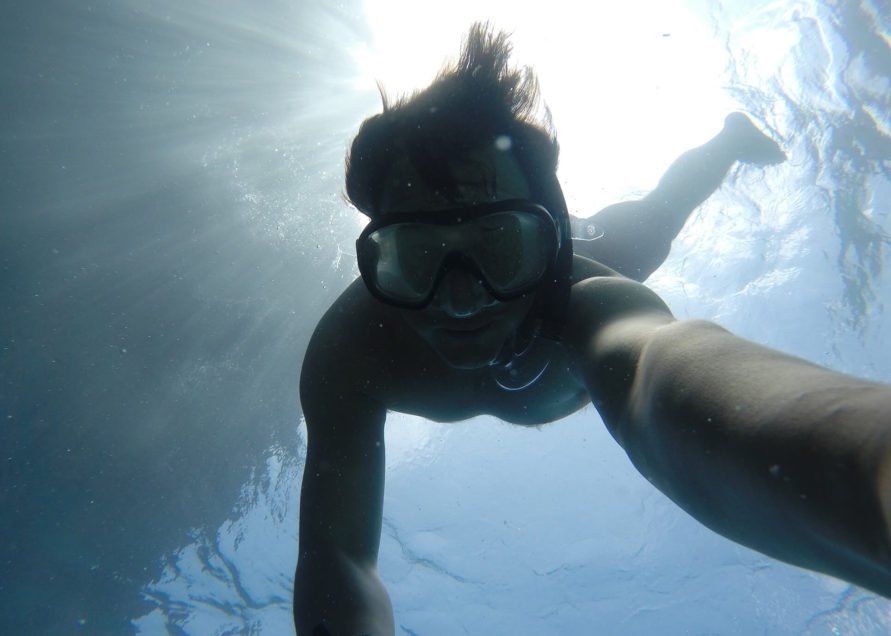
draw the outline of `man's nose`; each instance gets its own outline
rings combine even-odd
[[[472,316],[498,301],[485,288],[477,275],[460,267],[456,267],[446,273],[440,282],[432,300],[432,304],[449,316],[455,318],[463,318]]]

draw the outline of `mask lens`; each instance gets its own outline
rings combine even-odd
[[[370,273],[375,286],[379,292],[399,302],[412,304],[422,302],[432,293],[445,251],[444,246],[437,233],[430,231],[430,226],[417,223],[400,223],[381,227],[369,234],[366,239],[367,248],[374,255],[371,261]]]
[[[477,240],[471,255],[483,277],[496,293],[507,296],[526,289],[538,282],[545,272],[554,255],[556,237],[551,220],[537,214],[521,211],[506,211],[491,214],[476,220]]]

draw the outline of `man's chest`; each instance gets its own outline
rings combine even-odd
[[[491,415],[510,423],[525,425],[537,425],[560,419],[590,403],[587,392],[559,360],[554,360],[536,381],[521,390],[507,390],[501,386],[490,368],[467,370],[442,369],[434,365],[420,366],[387,389],[386,403],[389,410],[413,414],[436,421],[447,422],[464,420],[479,415]]]

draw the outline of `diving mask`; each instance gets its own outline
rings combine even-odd
[[[443,276],[452,268],[462,268],[474,274],[493,297],[501,301],[517,298],[535,289],[554,265],[560,248],[560,235],[555,220],[545,208],[528,200],[515,199],[446,210],[385,214],[371,221],[356,241],[358,265],[366,286],[374,296],[386,303],[405,308],[421,309],[430,302]]]

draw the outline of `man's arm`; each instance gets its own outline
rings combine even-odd
[[[572,243],[576,253],[600,262],[634,280],[643,281],[662,264],[668,255],[672,242],[682,229],[690,214],[714,192],[719,188],[731,166],[737,161],[759,165],[770,165],[782,162],[787,158],[776,142],[765,135],[742,113],[732,113],[726,118],[723,130],[708,142],[681,155],[668,169],[655,189],[641,200],[623,202],[607,207],[588,219],[573,219],[573,236],[578,238]]]
[[[618,279],[590,279],[574,288],[573,341],[581,344],[580,372],[609,430],[646,478],[703,524],[733,540],[790,563],[828,573],[891,598],[891,388],[843,375],[736,337],[715,324],[699,321],[675,321],[654,294],[639,284]]]
[[[385,471],[384,430],[386,411],[383,405],[366,395],[349,389],[350,365],[336,370],[324,345],[325,337],[316,335],[310,345],[301,374],[301,403],[306,421],[308,438],[300,505],[299,553],[294,592],[294,618],[298,636],[355,636],[361,634],[384,636],[394,633],[393,611],[389,598],[377,571],[377,560],[381,529]]]

